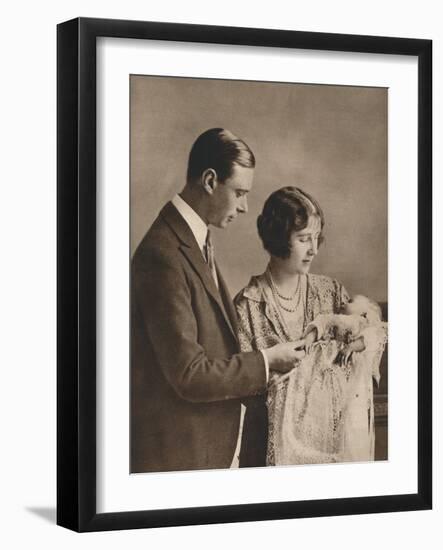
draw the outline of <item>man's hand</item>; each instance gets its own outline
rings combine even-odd
[[[296,341],[278,344],[265,350],[268,360],[270,369],[282,373],[289,372],[294,367],[296,362],[305,356],[305,352],[304,348],[305,344],[304,340],[300,340]]]

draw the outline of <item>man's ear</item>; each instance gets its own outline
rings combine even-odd
[[[212,168],[208,168],[202,173],[201,180],[203,188],[209,195],[213,194],[218,184],[218,180],[216,171]]]

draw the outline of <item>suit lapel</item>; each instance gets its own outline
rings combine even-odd
[[[238,325],[237,318],[237,314],[228,289],[226,283],[217,266],[217,271],[218,279],[220,290],[220,294],[222,298],[225,308],[227,314],[229,318],[234,334],[237,338]]]
[[[237,340],[235,317],[235,312],[225,283],[217,267],[217,273],[219,278],[220,292],[218,290],[207,263],[205,261],[192,232],[188,225],[173,205],[169,202],[163,209],[161,214],[165,220],[180,240],[180,249],[196,272],[200,278],[207,292],[220,308],[225,320],[233,335]],[[222,300],[221,292],[225,293],[224,300]]]

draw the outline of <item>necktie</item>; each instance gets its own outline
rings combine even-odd
[[[205,246],[205,250],[206,260],[211,272],[212,276],[217,287],[218,287],[218,281],[215,264],[214,255],[214,250],[209,229],[208,229],[206,241]]]

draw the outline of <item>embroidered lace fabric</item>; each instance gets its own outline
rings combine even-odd
[[[287,465],[374,460],[374,415],[372,378],[379,379],[379,364],[387,338],[387,327],[385,323],[363,330],[366,351],[355,354],[350,365],[342,367],[334,363],[341,344],[334,340],[320,343],[287,375],[272,374],[267,396],[268,428],[267,465]],[[350,298],[341,284],[328,277],[308,274],[304,317],[300,317],[300,326],[292,328],[291,335],[278,311],[265,275],[252,278],[250,284],[235,298],[240,323],[240,341],[242,350],[263,349],[280,342],[299,339],[308,324],[321,314],[336,314]]]

